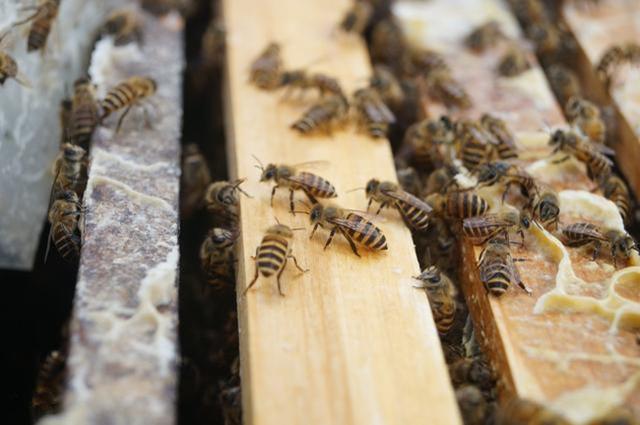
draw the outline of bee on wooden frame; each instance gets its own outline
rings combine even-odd
[[[507,160],[518,158],[518,149],[515,142],[515,137],[508,127],[506,122],[496,116],[486,113],[481,116],[480,121],[481,126],[495,137],[497,144],[495,147],[496,153],[500,159]]]
[[[405,99],[405,94],[402,86],[400,82],[393,73],[390,68],[384,65],[378,64],[373,67],[373,73],[369,81],[370,87],[376,90],[385,104],[389,106],[393,110],[397,110],[403,103]]]
[[[48,38],[54,21],[57,16],[61,0],[40,0],[38,5],[26,8],[26,10],[36,10],[33,14],[22,20],[11,25],[16,26],[31,22],[31,26],[29,31],[27,43],[27,51],[30,52],[44,48]]]
[[[619,259],[626,262],[631,256],[633,250],[640,250],[633,238],[622,230],[602,228],[592,223],[581,222],[571,224],[562,229],[566,245],[572,247],[579,247],[589,245],[593,246],[593,255],[592,260],[595,261],[598,256],[602,245],[609,245],[611,250],[611,256],[616,267]]]
[[[113,113],[123,109],[125,109],[118,120],[116,129],[117,134],[124,119],[132,107],[138,105],[144,100],[155,94],[157,87],[155,80],[149,77],[143,76],[133,76],[123,81],[108,91],[105,98],[100,104],[102,111],[101,122]]]
[[[66,190],[52,203],[48,213],[48,218],[51,225],[45,253],[45,261],[47,259],[51,240],[62,258],[70,262],[76,261],[80,254],[80,248],[81,240],[79,235],[80,227],[80,217],[82,213],[78,196],[74,191]]]
[[[238,179],[234,181],[217,181],[209,184],[205,192],[204,199],[205,209],[216,217],[221,219],[229,224],[233,226],[237,225],[239,217],[239,201],[237,191],[250,198],[252,197],[239,186],[247,179]]]
[[[480,275],[480,279],[489,293],[497,297],[502,296],[512,284],[517,284],[528,294],[532,293],[522,280],[515,264],[515,260],[511,255],[508,237],[505,235],[497,235],[490,240],[481,252],[478,262],[478,267]]]
[[[589,178],[596,181],[605,177],[611,173],[612,161],[605,155],[612,155],[615,153],[609,148],[600,144],[590,142],[589,140],[575,132],[571,131],[556,130],[551,137],[548,144],[553,148],[553,154],[560,152],[566,154],[566,156],[553,162],[560,163],[566,160],[571,156],[575,157],[579,161],[586,165]]]
[[[373,201],[380,203],[376,216],[383,208],[391,206],[395,207],[410,227],[417,230],[423,230],[427,228],[429,224],[429,218],[432,208],[425,202],[419,198],[401,189],[398,184],[388,181],[380,181],[374,178],[369,180],[366,185],[365,190],[366,195],[369,200],[367,207],[367,213]]]
[[[88,78],[80,78],[74,82],[74,92],[71,103],[67,125],[68,125],[67,133],[70,141],[74,144],[87,148],[99,120],[98,111],[98,106],[95,95],[95,87]]]
[[[389,130],[389,126],[396,121],[395,116],[383,101],[377,91],[372,88],[364,88],[356,91],[353,96],[353,105],[357,113],[359,123],[361,127],[365,128],[368,134],[374,138],[383,138],[387,136]]]
[[[426,291],[436,327],[440,335],[445,335],[450,331],[454,324],[456,312],[456,302],[455,298],[457,293],[452,281],[435,266],[429,266],[419,275],[414,278],[421,282],[413,287],[423,289]]]
[[[235,260],[233,251],[238,235],[237,233],[231,230],[216,227],[210,230],[201,245],[199,255],[203,271],[206,273],[208,283],[217,289],[233,285],[234,267]]]
[[[259,88],[266,90],[272,90],[279,87],[281,80],[282,69],[281,48],[278,43],[271,42],[267,46],[251,64],[250,73],[250,81]]]
[[[322,73],[309,73],[301,68],[297,70],[285,71],[280,75],[279,87],[286,87],[285,98],[294,90],[298,89],[302,95],[309,89],[317,89],[321,97],[328,95],[336,95],[343,96],[343,91],[337,79]]]
[[[62,145],[60,154],[54,163],[52,170],[54,177],[52,188],[51,197],[54,198],[61,192],[67,190],[78,192],[79,184],[83,178],[82,174],[86,161],[86,152],[82,147],[68,143]]]
[[[426,202],[433,208],[433,214],[450,219],[462,219],[486,214],[489,209],[489,203],[483,198],[473,191],[453,191],[445,194],[433,193],[426,198]]]
[[[520,234],[522,241],[522,245],[524,245],[524,229],[530,228],[530,220],[527,213],[521,213],[516,210],[510,209],[501,212],[466,218],[463,220],[462,235],[476,245],[480,245],[499,235],[504,234],[508,240],[509,231],[514,230]]]
[[[110,35],[113,36],[113,42],[115,46],[122,46],[132,42],[140,42],[142,38],[142,30],[140,20],[135,11],[130,9],[118,9],[110,14],[103,25],[102,34]]]
[[[574,96],[580,96],[581,92],[581,87],[577,75],[572,70],[561,64],[554,64],[550,66],[549,65],[547,73],[550,84],[554,92],[560,99],[561,103],[566,101]]]
[[[558,195],[550,186],[538,184],[538,190],[534,195],[530,203],[527,207],[531,214],[533,220],[541,224],[546,229],[549,231],[554,231],[558,229],[560,209]]]
[[[475,171],[478,182],[478,187],[489,186],[499,183],[505,186],[502,197],[503,203],[511,186],[516,185],[518,186],[523,197],[529,200],[538,192],[538,185],[535,179],[526,170],[519,166],[501,161],[495,161],[480,165]]]
[[[349,104],[345,96],[341,95],[332,95],[318,101],[307,110],[303,114],[300,118],[291,125],[291,128],[302,134],[308,134],[320,130],[324,130],[329,135],[334,126],[343,122],[347,117],[349,109]]]

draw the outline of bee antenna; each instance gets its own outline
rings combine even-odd
[[[274,218],[277,224],[279,225],[281,224],[278,218],[276,218],[278,217],[274,215]]]
[[[294,213],[300,213],[309,215],[309,211],[301,211],[295,210]]]
[[[263,164],[258,157],[252,154],[252,157],[258,162],[258,166],[257,164],[256,167],[263,171],[264,170],[264,166]]]
[[[240,185],[246,181],[246,178],[242,178],[237,180],[233,186],[235,190],[236,189],[242,193],[249,198],[252,198],[252,196],[250,195],[241,188]]]
[[[310,210],[312,209],[312,206],[305,201],[303,200],[299,200],[297,201],[301,203]]]
[[[354,188],[347,191],[345,192],[347,193],[356,192],[354,191],[360,190],[364,190],[367,188],[363,187],[357,187],[359,188]]]
[[[307,230],[303,227],[298,227],[294,228],[291,228],[292,231],[298,231]]]

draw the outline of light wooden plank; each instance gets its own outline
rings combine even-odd
[[[378,254],[363,252],[363,258],[355,258],[345,242],[338,239],[328,251],[321,249],[327,234],[322,232],[310,241],[307,232],[296,232],[293,250],[299,261],[311,271],[302,276],[290,265],[283,275],[285,297],[278,296],[274,280],[262,280],[245,296],[238,296],[244,412],[246,424],[388,424],[461,423],[435,328],[424,292],[413,289],[411,276],[419,272],[411,235],[394,212],[376,220],[388,238],[389,252]],[[363,192],[346,193],[349,189],[363,185],[371,177],[395,180],[390,144],[358,134],[352,129],[336,132],[330,137],[300,137],[287,127],[306,109],[303,105],[280,102],[280,94],[259,91],[247,83],[249,64],[270,40],[282,42],[285,64],[291,68],[313,64],[313,69],[337,76],[349,92],[364,82],[370,71],[365,47],[360,39],[338,37],[333,29],[350,2],[346,0],[300,1],[296,0],[266,1],[224,0],[225,25],[228,30],[227,103],[230,168],[234,177],[248,177],[245,189],[255,197],[241,200],[242,211],[238,269],[238,294],[243,290],[255,272],[251,258],[267,227],[278,217],[281,222],[310,229],[307,215],[290,216],[285,190],[277,196],[273,210],[269,205],[270,186],[259,183],[253,154],[265,162],[295,163],[311,160],[329,160],[328,168],[319,172],[335,184],[340,194],[337,202],[346,207],[363,209],[366,205]]]

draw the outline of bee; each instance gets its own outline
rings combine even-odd
[[[239,359],[237,356],[232,365],[232,372],[230,377],[223,382],[219,382],[218,401],[222,411],[222,415],[224,419],[224,425],[242,425],[241,390],[239,371]]]
[[[429,223],[429,218],[432,208],[425,202],[400,188],[398,184],[388,181],[381,182],[376,179],[370,179],[367,183],[365,190],[366,195],[369,200],[367,207],[367,212],[374,200],[380,204],[379,208],[376,215],[384,208],[392,205],[399,211],[402,216],[411,227],[417,230],[422,230],[426,229]]]
[[[469,191],[455,191],[446,194],[434,193],[430,195],[426,198],[426,202],[432,207],[434,214],[451,219],[462,219],[486,214],[489,209],[489,204],[485,199],[473,192]]]
[[[505,234],[505,237],[497,236],[489,240],[487,244],[481,252],[479,259],[478,266],[481,281],[484,285],[488,292],[497,297],[502,296],[512,284],[516,283],[519,286],[528,294],[532,293],[530,289],[522,282],[521,278],[510,252],[508,238]]]
[[[199,255],[203,271],[206,273],[208,283],[218,288],[233,284],[234,268],[234,260],[233,250],[238,236],[236,232],[222,228],[211,228],[206,238],[201,245]]]
[[[26,77],[19,71],[19,67],[17,63],[13,57],[6,52],[0,49],[0,86],[4,84],[7,79],[14,79],[18,83],[26,87],[30,87],[30,84]],[[0,35],[0,46],[3,39],[9,33],[4,33],[6,34]]]
[[[593,180],[597,180],[611,174],[612,161],[603,154],[613,155],[614,151],[603,145],[592,143],[573,131],[556,130],[550,139],[549,146],[553,147],[553,154],[560,152],[567,154],[564,158],[554,161],[554,163],[559,163],[568,159],[570,155],[586,165],[589,178]]]
[[[375,89],[369,88],[364,88],[356,91],[353,96],[353,105],[356,109],[361,125],[366,128],[369,135],[374,138],[383,138],[387,136],[389,129],[389,125],[395,123],[395,116],[383,101]]]
[[[324,129],[329,133],[333,125],[345,119],[348,113],[349,105],[345,96],[341,95],[332,95],[318,102],[310,107],[302,116],[302,117],[292,124],[291,128],[303,134],[307,134],[318,129]]]
[[[205,32],[202,37],[200,54],[203,59],[206,68],[210,69],[222,63],[225,53],[225,45],[227,32],[225,27],[219,20],[211,20]]]
[[[443,116],[436,120],[427,119],[416,123],[410,126],[406,131],[404,136],[403,145],[411,152],[411,162],[421,166],[425,166],[451,164],[453,153],[451,150],[455,138],[454,129],[454,125],[447,116]]]
[[[397,71],[401,71],[404,63],[403,57],[407,49],[407,43],[402,28],[395,20],[389,18],[381,20],[373,26],[371,36],[370,51],[372,63],[381,63],[386,65]]]
[[[414,195],[420,195],[422,190],[422,182],[420,177],[417,172],[413,167],[403,166],[396,166],[396,175],[399,183],[402,188],[406,191]]]
[[[281,48],[278,43],[271,42],[267,46],[253,62],[250,71],[250,81],[252,82],[258,87],[265,90],[272,90],[279,87],[281,80],[282,67]]]
[[[32,406],[35,411],[40,414],[50,413],[60,407],[62,400],[61,395],[64,387],[66,354],[57,350],[50,352],[42,363],[38,371],[37,384],[34,390],[32,402]]]
[[[448,108],[469,109],[472,105],[471,99],[465,89],[458,81],[454,79],[450,72],[441,70],[436,70],[428,73],[426,79],[427,90],[430,97],[443,104]]]
[[[524,244],[524,229],[528,229],[530,225],[529,217],[525,214],[521,214],[516,210],[509,210],[497,213],[465,218],[463,221],[462,234],[474,244],[480,245],[501,234],[507,235],[507,240],[509,230],[516,230],[520,235],[522,239],[522,244]]]
[[[468,425],[483,425],[485,422],[485,417],[487,416],[489,407],[481,391],[475,385],[465,385],[455,390],[456,397],[464,423]]]
[[[480,165],[475,171],[477,175],[478,183],[479,187],[492,185],[498,183],[504,184],[505,188],[502,197],[503,202],[511,186],[515,185],[519,186],[521,194],[526,198],[530,199],[537,193],[538,189],[536,180],[524,169],[514,164],[510,164],[506,162],[498,161]]]
[[[579,80],[576,74],[571,70],[565,66],[558,64],[554,64],[550,66],[549,65],[547,73],[550,84],[556,96],[560,98],[562,102],[566,102],[570,98],[574,96],[580,96],[581,88]]]
[[[60,147],[70,139],[69,132],[69,125],[72,106],[72,100],[68,98],[65,98],[60,101],[59,108],[59,119],[61,132]]]
[[[599,108],[594,104],[583,98],[579,97],[571,97],[565,106],[566,115],[569,121],[580,129],[582,133],[592,141],[598,143],[605,143],[606,125],[601,117]]]
[[[54,180],[52,188],[52,195],[54,196],[60,191],[68,190],[77,191],[78,186],[82,178],[83,167],[85,163],[86,151],[81,147],[68,143],[62,145],[61,153],[54,163],[53,168]]]
[[[413,49],[409,51],[409,63],[404,65],[410,69],[404,71],[412,75],[422,75],[426,76],[433,72],[438,71],[450,74],[452,69],[448,65],[443,55],[434,50],[428,49]]]
[[[600,80],[604,82],[608,88],[616,68],[621,64],[627,62],[632,63],[636,63],[640,62],[640,45],[634,42],[630,42],[625,44],[610,46],[603,54],[596,67],[596,73]]]
[[[466,384],[471,384],[476,386],[485,393],[489,393],[494,386],[495,381],[489,364],[480,357],[462,357],[449,365],[449,376],[455,388],[459,387]]]
[[[528,28],[528,36],[534,44],[537,54],[543,58],[548,60],[558,53],[562,42],[562,36],[557,26],[548,21],[535,23]]]
[[[538,424],[551,425],[571,425],[571,423],[560,415],[555,413],[539,403],[530,400],[519,398],[514,398],[506,404],[504,408],[498,413],[497,425],[514,425],[529,424],[534,425]]]
[[[385,104],[389,105],[392,109],[397,108],[403,103],[405,96],[402,86],[389,67],[377,64],[379,65],[374,65],[373,73],[369,81],[370,87],[376,90]]]
[[[113,36],[115,46],[121,46],[133,42],[139,42],[142,37],[142,31],[139,19],[134,11],[121,9],[110,14],[103,26],[102,33]]]
[[[593,245],[593,255],[592,260],[595,261],[603,244],[608,244],[611,248],[611,256],[614,261],[614,265],[617,266],[617,260],[621,259],[626,261],[630,258],[632,249],[639,250],[632,237],[625,232],[615,229],[606,229],[590,223],[582,222],[567,225],[562,231],[565,238],[565,245],[572,247],[579,247],[589,245]]]
[[[493,47],[501,40],[507,38],[502,31],[498,22],[493,20],[491,20],[483,24],[482,24],[475,28],[465,37],[464,42],[465,46],[474,52],[479,53],[489,48]]]
[[[46,44],[53,22],[57,16],[61,0],[41,0],[39,5],[35,7],[35,13],[21,21],[14,23],[13,26],[21,25],[32,21],[31,27],[29,31],[27,43],[27,51],[30,52],[42,49]]]
[[[205,191],[204,200],[205,207],[207,211],[221,218],[228,220],[232,225],[236,225],[239,217],[239,201],[237,191],[250,198],[251,196],[239,187],[247,179],[238,179],[234,181],[217,181],[210,184]]]
[[[268,228],[260,244],[256,249],[254,260],[256,261],[255,275],[253,279],[243,292],[243,296],[256,283],[260,273],[264,277],[269,277],[277,273],[277,284],[279,295],[284,296],[281,286],[280,278],[287,264],[288,259],[292,258],[296,267],[303,273],[307,271],[299,266],[296,257],[292,254],[293,230],[284,224],[276,224]]]
[[[548,21],[549,17],[545,6],[541,0],[509,0],[517,17],[524,22],[526,26],[541,22]]]
[[[372,18],[374,10],[369,1],[365,0],[356,0],[350,9],[345,14],[340,24],[340,28],[344,31],[353,33],[362,34]]]
[[[316,88],[322,96],[329,94],[332,95],[343,95],[343,91],[337,79],[321,73],[311,74],[307,73],[305,70],[299,69],[301,70],[286,71],[281,74],[279,86],[283,87],[287,87],[288,92],[294,89],[299,89],[303,92],[309,89]]]
[[[181,187],[181,197],[180,204],[183,215],[188,216],[193,211],[200,207],[205,193],[211,181],[211,175],[206,160],[200,151],[197,144],[188,144],[184,146],[182,162]]]
[[[499,61],[497,68],[499,75],[506,77],[516,77],[531,68],[531,64],[527,56],[527,53],[519,45],[511,45],[502,56]]]
[[[449,165],[445,166],[441,166],[432,172],[427,179],[425,186],[425,193],[428,195],[435,193],[444,194],[453,186],[457,184],[455,180],[455,175],[459,173],[459,170],[453,165]]]
[[[335,234],[338,232],[342,234],[349,244],[351,249],[357,257],[361,257],[355,245],[360,245],[375,251],[387,250],[388,248],[385,236],[381,230],[370,221],[358,214],[343,209],[334,205],[329,205],[325,206],[318,203],[313,206],[309,213],[313,229],[310,237],[312,238],[318,227],[325,228],[330,228],[330,234],[324,246],[325,250],[330,244]]]
[[[498,158],[506,160],[518,158],[518,152],[514,137],[512,133],[509,129],[505,121],[492,115],[486,113],[481,116],[480,122],[483,128],[484,128],[494,136],[497,141],[496,149]]]
[[[291,166],[282,164],[278,165],[271,163],[265,167],[258,159],[254,157],[258,162],[257,166],[261,171],[260,182],[267,182],[273,180],[276,185],[272,188],[271,197],[271,206],[273,206],[273,199],[278,188],[285,187],[289,189],[290,211],[294,214],[294,191],[298,190],[302,190],[312,203],[317,203],[316,198],[335,198],[337,195],[335,188],[329,181],[315,174],[298,170],[306,167],[310,167],[322,163],[321,161],[309,162],[298,164]]]
[[[117,124],[116,131],[117,133],[124,119],[132,107],[141,101],[151,96],[156,92],[157,86],[156,81],[150,77],[142,76],[134,76],[123,81],[111,89],[107,94],[104,100],[100,104],[103,112],[100,120],[102,121],[114,112],[124,108],[125,110],[121,115]]]
[[[71,262],[75,260],[79,257],[81,240],[78,234],[79,228],[79,217],[81,214],[80,202],[78,196],[74,191],[66,190],[52,204],[48,214],[48,218],[51,225],[45,255],[45,261],[48,256],[49,246],[51,240],[62,258]]]
[[[452,281],[435,266],[429,266],[417,277],[413,277],[421,282],[413,287],[426,290],[436,327],[440,335],[445,335],[450,331],[454,324],[456,312],[456,290]]]
[[[560,208],[558,195],[552,188],[546,185],[539,185],[539,189],[535,194],[532,199],[529,207],[533,220],[539,222],[542,226],[548,230],[557,230],[559,221]]]
[[[70,141],[74,144],[87,148],[99,119],[94,87],[88,78],[80,78],[74,82],[74,94],[72,99],[68,122],[68,136]]]
[[[604,197],[612,201],[617,206],[624,223],[629,224],[631,217],[631,206],[632,202],[628,187],[622,179],[613,173],[604,178],[599,181],[599,186],[603,193]]]
[[[455,138],[459,153],[460,158],[463,164],[468,170],[473,171],[482,164],[490,161],[495,156],[496,148],[500,143],[492,133],[487,130],[478,122],[465,120],[457,122],[455,126]]]

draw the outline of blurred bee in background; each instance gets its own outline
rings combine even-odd
[[[433,166],[450,165],[454,156],[453,147],[455,136],[454,129],[454,125],[447,116],[443,116],[437,120],[428,119],[415,123],[408,128],[405,133],[403,143],[404,149],[408,151],[410,155],[410,162],[420,168]]]
[[[409,58],[405,60],[404,66],[405,66],[404,72],[412,76],[417,76],[419,75],[426,76],[431,73],[436,71],[440,71],[444,73],[451,73],[451,69],[448,65],[444,56],[439,52],[429,49],[412,49],[408,51]]]
[[[266,90],[272,90],[278,88],[281,82],[282,67],[283,67],[281,56],[281,48],[278,43],[271,42],[267,46],[253,62],[250,69],[250,81],[260,88]]]
[[[294,89],[299,89],[302,95],[307,90],[314,88],[318,90],[321,97],[328,95],[336,95],[343,96],[343,91],[337,79],[321,73],[309,74],[305,70],[299,69],[301,70],[285,71],[281,74],[279,86],[288,88],[285,97],[287,97]]]
[[[505,405],[499,412],[497,419],[497,425],[504,425],[545,424],[548,425],[570,425],[571,422],[542,405],[532,401],[520,398],[514,398]]]
[[[353,105],[357,113],[358,121],[362,127],[366,129],[369,135],[374,138],[383,138],[387,136],[390,124],[396,123],[395,116],[383,101],[376,90],[371,88],[364,88],[356,91],[353,96]]]
[[[54,177],[51,194],[52,198],[56,198],[59,193],[67,190],[79,192],[79,184],[83,178],[82,174],[85,164],[86,156],[86,152],[82,147],[68,143],[62,145],[61,151],[53,166],[52,170]]]
[[[565,111],[567,118],[571,124],[579,128],[582,133],[592,141],[598,143],[604,143],[606,132],[606,126],[601,116],[599,108],[591,102],[581,97],[571,97],[567,102],[565,106]]]
[[[349,244],[351,249],[356,256],[360,257],[356,245],[363,246],[371,250],[379,251],[388,249],[386,238],[382,231],[370,221],[360,215],[341,208],[334,205],[325,206],[318,203],[313,206],[309,212],[310,218],[313,228],[310,238],[312,238],[318,227],[331,229],[329,237],[324,246],[324,250],[330,245],[337,231],[342,234]]]
[[[211,181],[210,171],[206,160],[202,154],[197,144],[191,143],[184,146],[182,160],[181,188],[180,193],[181,197],[180,201],[181,213],[184,217],[188,217],[196,210],[201,207],[205,193]]]
[[[426,202],[433,208],[433,214],[450,219],[462,219],[486,214],[489,209],[489,205],[486,199],[471,191],[454,191],[446,194],[434,193],[426,197]]]
[[[53,22],[57,16],[61,0],[40,0],[38,5],[26,8],[26,10],[36,10],[33,14],[21,21],[16,22],[11,26],[18,26],[32,21],[28,36],[27,45],[27,52],[43,49],[45,47]]]
[[[414,278],[421,282],[413,287],[426,290],[433,317],[438,331],[440,335],[445,335],[450,331],[454,324],[456,313],[456,302],[455,298],[457,293],[452,281],[435,266],[429,266],[419,275]]]
[[[528,28],[528,35],[534,44],[536,49],[536,53],[540,56],[541,61],[545,64],[549,64],[559,62],[571,64],[575,62],[575,58],[577,49],[577,44],[566,27],[557,21],[549,21],[545,22],[539,22],[532,25]]]
[[[496,161],[480,165],[475,171],[478,182],[478,187],[489,186],[499,183],[505,186],[502,197],[502,201],[504,201],[509,190],[512,185],[517,185],[523,197],[529,200],[537,193],[538,189],[536,180],[526,170],[516,165],[500,161]]]
[[[222,228],[215,227],[209,231],[206,238],[201,245],[199,255],[203,271],[206,273],[208,283],[217,289],[233,285],[234,269],[235,260],[233,251],[238,235],[233,231]]]
[[[488,405],[481,391],[475,385],[465,385],[455,390],[456,397],[460,410],[464,424],[469,425],[484,425],[489,409]]]
[[[449,72],[441,70],[436,70],[428,73],[425,80],[429,96],[435,100],[443,104],[448,108],[469,109],[472,105],[472,100],[465,89]]]
[[[497,142],[496,149],[498,158],[505,160],[514,159],[518,157],[518,149],[515,142],[515,138],[504,120],[490,114],[486,113],[481,116],[480,123],[482,127],[492,134],[495,138]]]
[[[522,288],[527,294],[532,294],[531,290],[523,283],[510,252],[508,238],[506,234],[503,236],[496,236],[489,240],[487,244],[481,252],[478,263],[478,267],[480,275],[480,279],[489,293],[497,297],[502,296],[508,289],[511,285],[516,284]]]
[[[603,191],[603,196],[615,203],[626,226],[631,223],[632,199],[626,184],[621,178],[613,173],[611,173],[603,179],[599,180],[598,184],[600,189]]]
[[[495,155],[498,147],[500,143],[493,134],[487,130],[479,123],[475,121],[465,120],[461,120],[456,123],[455,128],[455,139],[460,158],[463,164],[468,170],[473,172],[476,168],[483,164],[491,161]]]
[[[524,246],[524,229],[530,228],[530,221],[527,214],[521,214],[516,210],[509,209],[498,213],[488,214],[480,216],[468,217],[463,220],[462,235],[476,245],[480,245],[497,236],[503,234],[509,241],[509,231],[514,230],[518,232],[522,239],[522,243]]]
[[[609,87],[614,73],[619,66],[624,63],[630,63],[634,64],[640,62],[640,45],[634,42],[629,42],[629,43],[611,46],[604,52],[596,67],[596,73],[600,80],[604,82],[607,87]]]
[[[379,20],[373,27],[369,47],[372,62],[378,64],[384,64],[393,70],[397,75],[401,75],[405,70],[407,58],[405,57],[407,50],[407,43],[402,29],[398,22],[390,18]]]
[[[490,393],[494,387],[495,381],[490,365],[479,356],[473,357],[467,357],[465,356],[453,362],[449,365],[449,376],[455,388],[462,386],[466,384],[471,384],[479,388],[485,394]]]
[[[505,34],[501,30],[500,25],[497,21],[491,20],[483,24],[482,24],[475,28],[465,37],[464,42],[465,46],[476,53],[480,53],[487,49],[495,46],[502,40],[506,38]]]
[[[367,207],[368,212],[373,201],[377,201],[380,205],[376,215],[384,208],[390,206],[394,206],[402,216],[408,225],[412,228],[418,230],[425,230],[429,224],[429,216],[432,210],[428,204],[417,197],[403,190],[395,183],[388,181],[380,181],[376,179],[370,179],[367,183],[365,190],[366,195],[369,200]]]
[[[560,64],[552,64],[547,69],[547,75],[551,86],[554,92],[559,99],[561,104],[566,103],[568,99],[574,96],[580,96],[581,92],[581,88],[577,74],[565,66]]]
[[[301,118],[294,122],[291,126],[291,128],[303,134],[308,134],[317,130],[325,130],[329,135],[334,126],[344,121],[347,116],[349,108],[349,104],[345,96],[341,95],[333,95],[320,100],[313,105],[303,114]]]
[[[138,104],[143,100],[153,95],[156,91],[157,85],[154,79],[144,76],[133,76],[123,81],[108,91],[106,96],[100,104],[102,111],[101,122],[111,114],[124,108],[124,111],[119,118],[116,128],[117,134],[124,119],[132,107]]]
[[[371,3],[367,0],[356,0],[350,8],[348,9],[340,23],[340,28],[344,31],[350,33],[363,34],[373,15],[374,9]]]
[[[4,84],[7,79],[14,79],[18,83],[26,87],[30,87],[30,84],[26,77],[19,71],[18,65],[14,58],[6,52],[0,49],[0,86]],[[5,33],[0,36],[0,48],[4,39],[9,33]]]
[[[504,77],[515,77],[523,73],[531,68],[531,64],[527,56],[527,52],[521,47],[514,44],[509,47],[501,57],[498,63],[497,70],[499,74]]]
[[[81,240],[79,234],[79,218],[81,214],[80,202],[77,194],[73,191],[69,190],[65,190],[53,203],[50,208],[48,214],[48,218],[51,225],[45,253],[45,262],[47,258],[50,246],[49,243],[51,240],[62,258],[70,262],[76,261],[79,256]]]
[[[514,11],[517,17],[527,26],[537,23],[548,21],[549,17],[545,6],[541,0],[509,0]]]
[[[94,131],[99,119],[98,112],[98,107],[95,95],[95,87],[88,78],[80,78],[74,82],[74,93],[71,102],[71,106],[67,123],[68,127],[67,132],[70,141],[75,144],[87,149]]]
[[[442,166],[434,170],[428,177],[425,186],[425,194],[429,195],[434,193],[445,194],[453,187],[457,186],[455,179],[455,177],[459,172],[458,168],[453,165],[445,165],[447,166]]]
[[[396,164],[396,175],[399,183],[402,189],[414,195],[419,196],[421,195],[423,185],[420,177],[417,172],[413,167],[405,166],[401,166],[398,164]]]
[[[46,357],[40,366],[32,400],[32,407],[36,416],[51,413],[58,410],[62,403],[62,394],[66,376],[65,365],[67,357],[66,350],[52,350]]]
[[[638,251],[638,247],[632,237],[625,232],[615,229],[606,229],[590,223],[582,222],[571,224],[562,229],[566,245],[572,247],[579,247],[589,245],[593,246],[593,255],[592,260],[595,261],[603,244],[611,246],[611,256],[616,267],[619,258],[626,262],[631,256],[632,250]]]
[[[550,138],[549,144],[553,149],[553,154],[561,152],[567,155],[559,160],[554,161],[554,163],[560,163],[566,160],[571,156],[575,157],[579,161],[585,164],[587,168],[587,173],[590,179],[597,181],[611,174],[612,161],[604,155],[614,155],[614,151],[603,145],[590,142],[582,136],[575,132],[571,131],[556,130]]]
[[[389,67],[382,65],[374,65],[372,76],[369,81],[370,87],[376,90],[385,104],[393,110],[397,110],[402,104],[405,98],[405,95],[401,84]]]
[[[558,195],[552,188],[547,185],[542,185],[538,184],[538,190],[534,195],[528,208],[531,211],[532,219],[541,224],[546,229],[549,231],[554,231],[558,229],[560,209]]]
[[[237,225],[239,217],[239,201],[237,191],[250,198],[252,197],[239,186],[247,179],[239,179],[234,181],[217,181],[210,184],[207,188],[204,197],[204,202],[206,210],[227,223],[224,224],[230,224],[234,227]]]
[[[142,31],[140,21],[134,10],[128,9],[118,9],[110,14],[104,24],[102,30],[102,34],[113,36],[113,42],[115,46],[122,46],[132,42],[140,42],[142,39]]]

